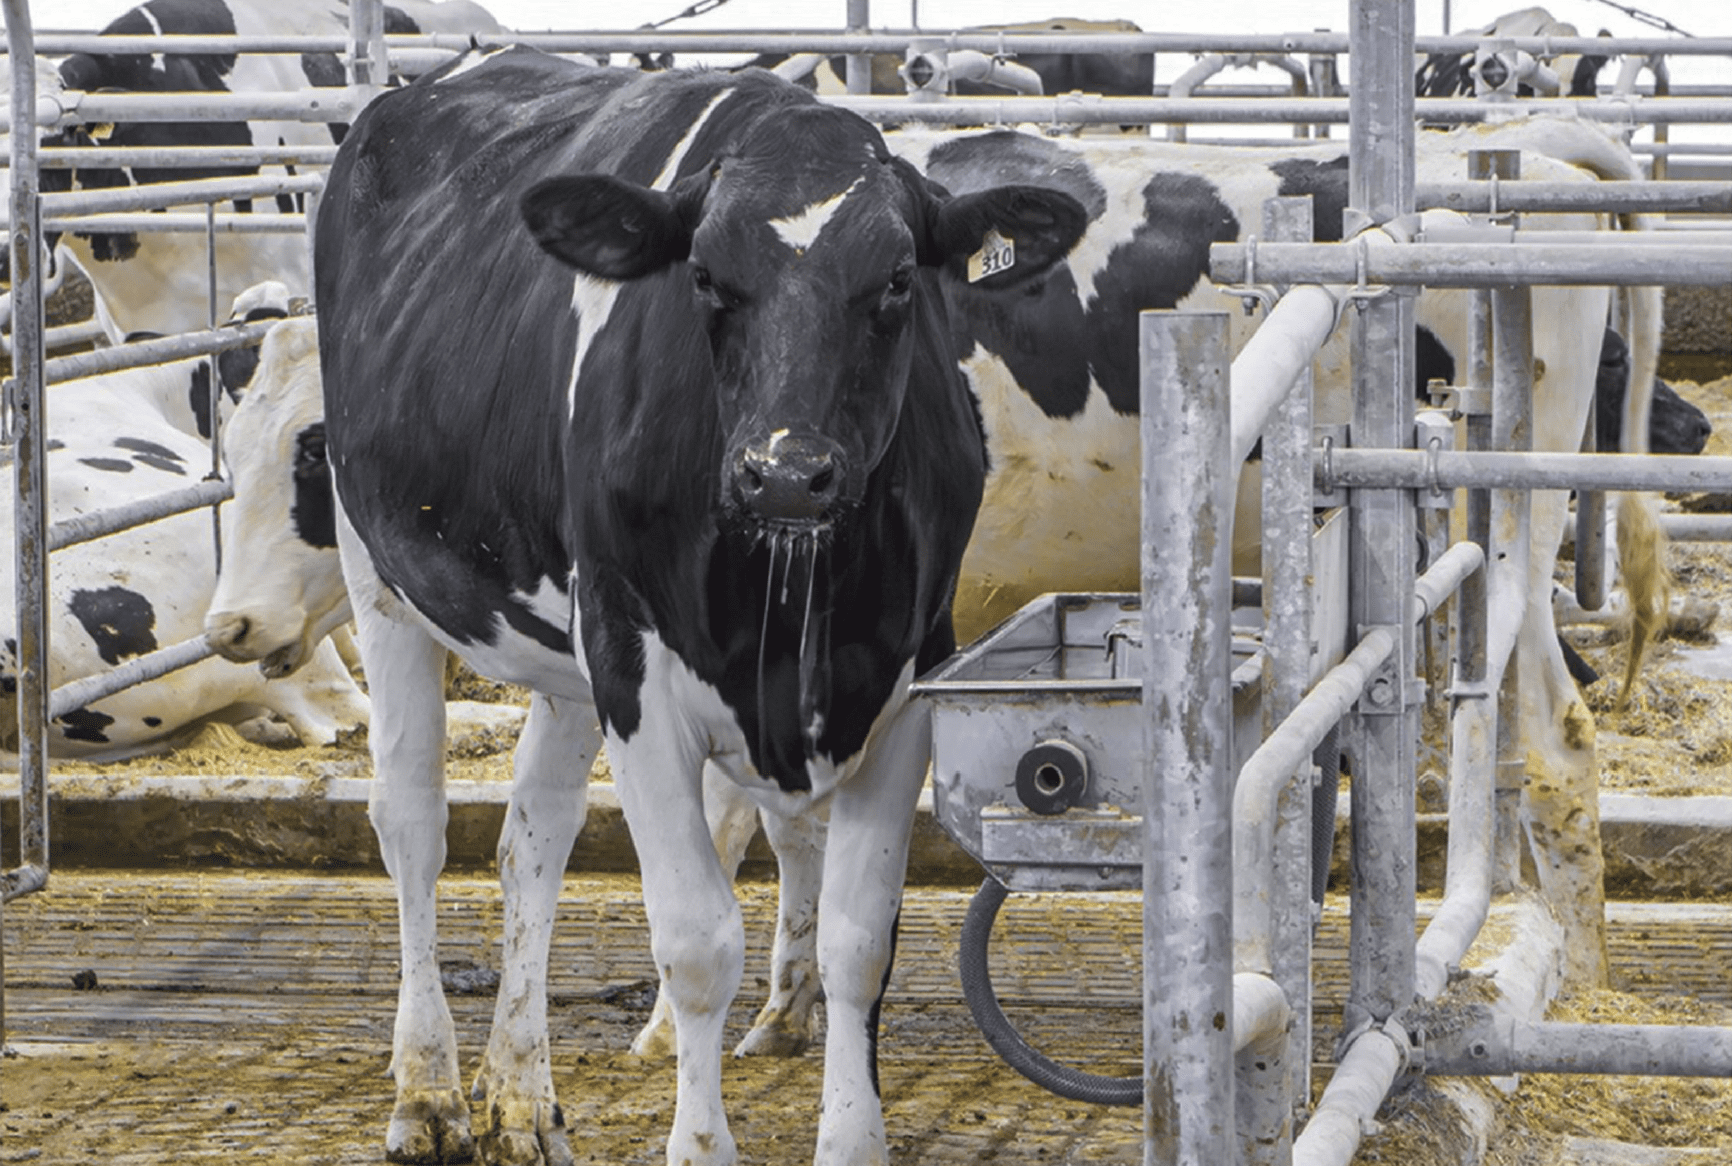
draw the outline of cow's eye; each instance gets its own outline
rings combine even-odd
[[[328,467],[324,429],[322,423],[309,427],[298,436],[293,468],[294,477],[302,479],[318,477],[328,472]]]
[[[889,281],[886,290],[888,295],[892,297],[899,297],[906,296],[912,288],[914,277],[913,267],[903,267],[894,272]]]
[[[694,265],[692,275],[694,289],[700,297],[708,301],[714,308],[724,311],[730,311],[739,307],[744,303],[744,296],[735,289],[729,287],[715,279],[707,267]]]

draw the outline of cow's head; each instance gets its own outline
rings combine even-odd
[[[941,268],[1003,288],[1014,287],[1063,257],[1086,225],[1082,209],[1070,197],[1034,187],[1001,187],[953,199],[887,152],[875,128],[843,110],[801,102],[778,109],[732,141],[727,151],[663,191],[605,176],[580,175],[549,178],[530,189],[521,205],[528,227],[543,249],[588,277],[608,281],[672,279],[707,340],[722,451],[719,505],[744,528],[764,532],[820,533],[855,506],[895,430],[916,347],[917,320],[941,306],[932,280]]]
[[[335,545],[333,492],[324,445],[323,405],[315,323],[309,316],[284,320],[266,335],[251,386],[224,430],[224,453],[235,494],[224,510],[222,570],[205,624],[207,639],[218,653],[237,662],[257,660],[267,678],[288,675],[307,661],[322,638],[352,616]]]

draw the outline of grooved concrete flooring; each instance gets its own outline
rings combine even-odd
[[[392,1095],[387,1066],[396,977],[394,901],[383,877],[276,871],[210,874],[157,871],[56,872],[49,890],[6,907],[6,1027],[14,1055],[0,1063],[4,1162],[162,1164],[212,1160],[323,1164],[378,1163]],[[909,1166],[970,1161],[1017,1165],[1141,1163],[1140,1111],[1089,1106],[1046,1094],[997,1061],[970,1021],[955,972],[956,939],[971,891],[915,886],[908,894],[881,1046],[881,1069],[894,1161]],[[553,946],[551,1023],[556,1077],[579,1163],[659,1163],[674,1098],[671,1065],[633,1059],[625,1049],[647,1014],[652,969],[635,877],[568,877]],[[1007,1008],[1036,1047],[1096,1072],[1140,1073],[1140,907],[1134,895],[1012,896],[994,935],[994,975]],[[1614,904],[1609,912],[1616,974],[1637,987],[1732,1004],[1732,912],[1710,905]],[[723,1074],[743,1163],[809,1163],[822,1065],[816,1051],[794,1061],[729,1060]],[[459,978],[494,965],[500,924],[497,886],[486,876],[447,876],[442,882],[441,957]],[[743,883],[749,965],[728,1038],[738,1039],[763,995],[775,887]],[[1333,902],[1318,936],[1318,1007],[1338,1009],[1344,992],[1345,915]],[[466,1069],[478,1058],[492,1010],[490,992],[451,996]],[[1325,1046],[1336,1018],[1320,1016],[1318,1045]]]

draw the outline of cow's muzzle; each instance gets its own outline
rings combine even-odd
[[[829,522],[840,498],[845,469],[843,452],[836,442],[820,435],[796,435],[780,430],[763,440],[742,445],[734,460],[733,483],[736,496],[746,512],[767,526],[817,526]]]

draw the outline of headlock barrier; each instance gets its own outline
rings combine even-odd
[[[1324,136],[1332,124],[1350,124],[1350,229],[1343,243],[1311,244],[1309,200],[1272,199],[1260,236],[1211,248],[1212,279],[1267,315],[1235,360],[1224,314],[1145,313],[1142,319],[1143,550],[1139,626],[1115,631],[1140,671],[1141,804],[1123,819],[988,823],[1008,855],[1038,837],[1049,887],[1064,888],[1062,870],[1140,866],[1144,909],[1144,1065],[1140,1094],[1147,1166],[1236,1162],[1248,1166],[1341,1166],[1353,1157],[1365,1124],[1403,1075],[1480,1076],[1526,1072],[1732,1075],[1732,1028],[1532,1023],[1507,982],[1502,1004],[1455,1000],[1459,964],[1497,902],[1536,945],[1603,947],[1597,902],[1584,912],[1568,870],[1522,886],[1517,838],[1550,828],[1544,798],[1519,798],[1522,712],[1510,667],[1527,601],[1531,489],[1578,489],[1590,514],[1593,491],[1725,487],[1732,460],[1531,453],[1531,286],[1724,283],[1732,261],[1727,232],[1571,235],[1511,226],[1514,213],[1559,210],[1728,213],[1732,190],[1725,182],[1515,183],[1514,158],[1482,155],[1460,182],[1415,186],[1415,125],[1468,123],[1513,108],[1510,99],[1418,99],[1412,90],[1415,51],[1502,54],[1511,75],[1546,86],[1536,60],[1562,52],[1624,53],[1628,66],[1601,100],[1531,99],[1521,109],[1633,126],[1732,121],[1725,95],[1667,96],[1666,53],[1732,53],[1732,40],[1416,37],[1412,1],[1351,0],[1350,32],[1239,36],[978,32],[869,34],[865,0],[850,0],[845,34],[601,33],[385,37],[379,0],[351,0],[348,37],[34,37],[27,0],[4,0],[14,116],[10,160],[11,360],[6,429],[16,482],[21,866],[4,873],[0,902],[48,884],[46,722],[56,714],[209,654],[200,637],[58,693],[48,691],[44,610],[50,549],[223,498],[224,483],[206,482],[149,515],[91,516],[67,531],[46,524],[42,399],[47,383],[256,342],[264,323],[45,361],[45,334],[41,242],[44,230],[154,230],[220,233],[307,231],[331,147],[223,148],[222,164],[294,165],[295,175],[181,182],[112,191],[40,194],[39,165],[210,165],[211,150],[40,149],[28,125],[244,117],[346,122],[405,66],[419,71],[474,44],[526,43],[561,52],[785,52],[847,55],[848,94],[834,99],[874,119],[908,123],[1105,125],[1269,122]],[[1339,728],[1353,763],[1350,994],[1339,1066],[1314,1106],[1310,1099],[1313,878],[1313,755]],[[336,53],[346,60],[346,87],[276,94],[38,94],[36,53],[190,51]],[[1005,61],[1017,52],[1213,53],[1177,83],[1140,96],[950,97],[932,87],[933,75]],[[1444,901],[1417,942],[1414,837],[1420,645],[1447,602],[1452,615],[1448,873]],[[1449,415],[1414,410],[1413,292],[1418,286],[1476,288],[1469,357]],[[1263,441],[1261,666],[1235,655],[1230,529],[1238,469],[1257,440]],[[1332,668],[1314,670],[1313,517],[1339,509],[1344,518],[1346,650]],[[1351,323],[1353,411],[1349,433],[1312,438],[1310,361],[1344,313]],[[1589,607],[1605,592],[1599,520],[1583,520],[1577,589]],[[1224,66],[1258,61],[1288,73],[1285,86],[1197,91]],[[1235,690],[1261,685],[1259,745],[1234,758]],[[872,96],[868,53],[901,53],[913,97]],[[217,213],[219,201],[298,198],[291,214]],[[1032,781],[1063,791],[1070,756],[1058,747]],[[1445,545],[1454,491],[1464,491],[1467,541]],[[1352,92],[1340,97],[1335,55],[1352,61]],[[1657,170],[1680,147],[1653,144]],[[994,866],[993,877],[1016,890],[1018,874]],[[1420,572],[1413,550],[1423,540],[1433,549]],[[942,705],[943,678],[921,688]]]

